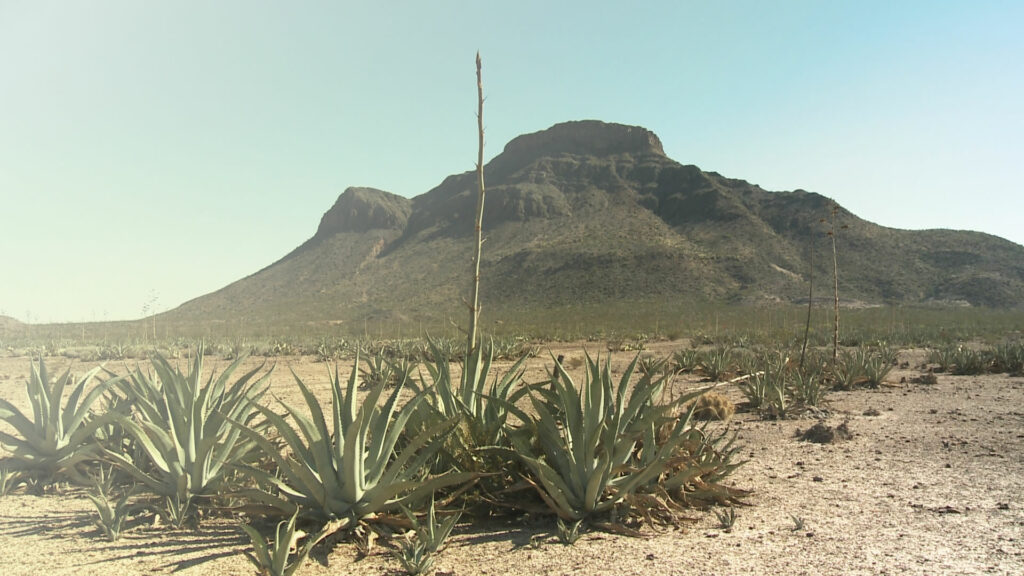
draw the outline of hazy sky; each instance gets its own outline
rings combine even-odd
[[[596,119],[644,126],[659,134],[669,157],[775,190],[807,189],[826,194],[864,218],[892,227],[977,229],[1024,244],[1021,190],[1024,172],[1024,2],[938,1],[762,1],[569,2],[397,1],[360,2],[0,0],[0,313],[35,322],[127,319],[176,306],[265,267],[314,234],[320,217],[347,186],[374,186],[410,197],[425,192],[451,174],[472,169],[476,158],[474,54],[480,49],[484,63],[488,160],[514,136],[573,119]]]

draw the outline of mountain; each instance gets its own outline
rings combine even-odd
[[[657,135],[641,127],[577,120],[513,139],[485,168],[486,194],[481,289],[484,305],[503,314],[578,304],[658,300],[737,302],[791,302],[806,299],[809,270],[818,286],[830,285],[832,269],[828,219],[835,205],[841,297],[869,304],[949,303],[993,307],[1024,306],[1024,246],[978,232],[943,230],[908,231],[883,227],[857,217],[820,194],[805,191],[769,192],[755,185],[677,162],[666,156]],[[476,172],[451,175],[430,191],[411,199],[372,188],[348,188],[323,216],[314,236],[279,261],[214,293],[189,301],[166,316],[184,321],[274,318],[277,322],[363,322],[367,319],[438,319],[465,314],[461,296],[468,294],[476,191]]]
[[[22,327],[24,325],[19,321],[12,317],[4,315],[0,315],[0,326],[13,329]]]

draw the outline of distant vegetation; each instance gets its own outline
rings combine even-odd
[[[203,339],[210,351],[268,355],[314,354],[332,342],[425,341],[428,336],[443,340],[464,338],[455,323],[463,317],[446,321],[416,323],[396,318],[369,319],[357,325],[324,322],[296,325],[267,319],[199,324],[157,321],[157,340],[152,339],[153,324],[147,321],[76,324],[22,325],[12,330],[0,329],[0,355],[67,355],[88,359],[121,358],[155,349],[167,351],[186,347]],[[807,309],[805,305],[779,305],[767,307],[704,304],[698,305],[654,301],[605,305],[576,305],[548,310],[523,310],[518,314],[490,307],[481,331],[484,337],[536,342],[553,341],[636,341],[694,339],[698,341],[743,341],[778,344],[802,341]],[[904,306],[846,309],[839,341],[843,347],[881,341],[900,346],[931,346],[976,340],[995,344],[1024,330],[1024,311]],[[810,345],[830,345],[832,326],[830,302],[813,306]]]

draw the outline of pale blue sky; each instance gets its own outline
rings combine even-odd
[[[359,2],[0,0],[0,312],[36,322],[135,318],[152,298],[163,311],[265,267],[314,234],[321,215],[347,186],[373,186],[411,197],[427,191],[449,174],[472,169],[476,154],[474,53],[480,49],[484,62],[488,159],[499,153],[509,138],[563,121],[590,118],[645,126],[659,134],[670,157],[774,190],[802,188],[828,195],[864,218],[892,227],[977,229],[1024,244],[1021,191],[1024,167],[1024,2],[754,1],[578,2],[381,1]]]

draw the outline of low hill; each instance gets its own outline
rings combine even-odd
[[[487,190],[481,291],[485,305],[504,314],[517,310],[542,310],[570,303],[596,304],[664,299],[729,302],[794,302],[806,297],[809,273],[823,286],[831,279],[831,244],[827,234],[833,202],[820,194],[804,191],[774,192],[667,158],[657,136],[645,128],[592,121],[568,122],[514,139],[485,168]],[[314,236],[268,268],[165,314],[170,320],[193,321],[272,317],[287,324],[315,321],[360,322],[368,318],[440,319],[465,313],[461,298],[468,293],[476,187],[475,171],[447,177],[441,184],[412,200],[373,188],[348,188],[324,215]],[[881,227],[836,206],[841,295],[868,304],[950,303],[991,307],[1024,306],[1024,246],[978,232],[943,230],[910,231]]]

